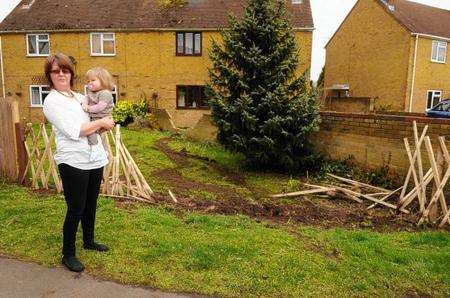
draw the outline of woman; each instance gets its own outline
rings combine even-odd
[[[99,130],[110,130],[114,125],[112,118],[105,118],[90,122],[88,114],[83,111],[81,103],[85,96],[78,93],[73,92],[74,76],[73,64],[67,56],[62,54],[49,55],[45,63],[45,75],[48,81],[51,91],[45,99],[43,111],[47,119],[52,125],[56,139],[56,151],[54,158],[57,164],[62,181],[67,210],[63,228],[63,238],[62,263],[71,271],[80,272],[84,270],[84,265],[76,258],[75,242],[77,229],[80,221],[82,225],[84,248],[99,251],[108,251],[108,246],[94,242],[94,230],[97,201],[102,178],[103,168],[108,162],[106,153],[100,142],[95,146],[89,146],[87,136]]]

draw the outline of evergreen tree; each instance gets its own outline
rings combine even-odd
[[[324,87],[324,81],[325,69],[325,65],[322,69],[317,81],[317,88],[319,89],[323,89]]]
[[[317,81],[316,91],[317,91],[319,97],[322,98],[324,94],[324,81],[325,69],[325,65],[322,69]]]
[[[218,141],[232,151],[243,153],[253,166],[293,170],[303,169],[310,166],[313,160],[313,149],[308,137],[319,128],[319,109],[314,90],[310,89],[306,73],[298,77],[295,72],[298,64],[298,49],[291,25],[287,18],[284,1],[272,0],[249,0],[243,19],[239,21],[231,15],[229,19],[229,29],[221,32],[223,40],[221,44],[213,40],[210,56],[213,66],[210,70],[210,81],[207,85],[206,91],[212,108],[212,116],[218,128]]]

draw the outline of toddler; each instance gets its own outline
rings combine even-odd
[[[108,71],[99,67],[91,69],[86,73],[86,78],[88,82],[86,96],[82,104],[82,107],[85,112],[88,112],[92,121],[106,117],[112,117],[112,113],[114,106],[113,97],[111,92],[114,88],[112,76]],[[96,145],[98,142],[98,137],[99,133],[96,132],[87,136],[89,145]]]

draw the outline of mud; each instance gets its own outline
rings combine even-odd
[[[191,159],[199,157],[191,157],[184,151],[176,152],[167,147],[168,139],[162,139],[156,145],[157,149],[162,151],[173,161],[177,164],[177,168],[158,171],[155,175],[173,187],[172,191],[176,194],[178,203],[173,202],[168,196],[159,195],[156,201],[161,204],[169,205],[179,212],[188,211],[197,211],[210,214],[224,214],[228,215],[243,214],[260,221],[264,220],[279,223],[297,223],[328,228],[338,227],[355,228],[364,228],[387,231],[400,230],[418,230],[415,224],[418,220],[414,215],[397,214],[395,210],[391,210],[381,207],[369,210],[365,209],[371,204],[359,204],[341,199],[333,199],[314,197],[301,197],[289,200],[280,201],[275,199],[267,200],[261,198],[251,199],[243,197],[232,188],[194,181],[182,176],[180,170],[184,167],[189,165]],[[203,159],[209,166],[240,186],[245,186],[245,176],[222,168],[214,162]],[[217,197],[215,201],[210,201],[192,198],[186,194],[193,190],[202,190],[214,193]]]

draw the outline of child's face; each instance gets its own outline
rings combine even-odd
[[[92,77],[88,79],[88,87],[91,91],[95,92],[101,90],[102,88],[100,80],[96,77]]]

